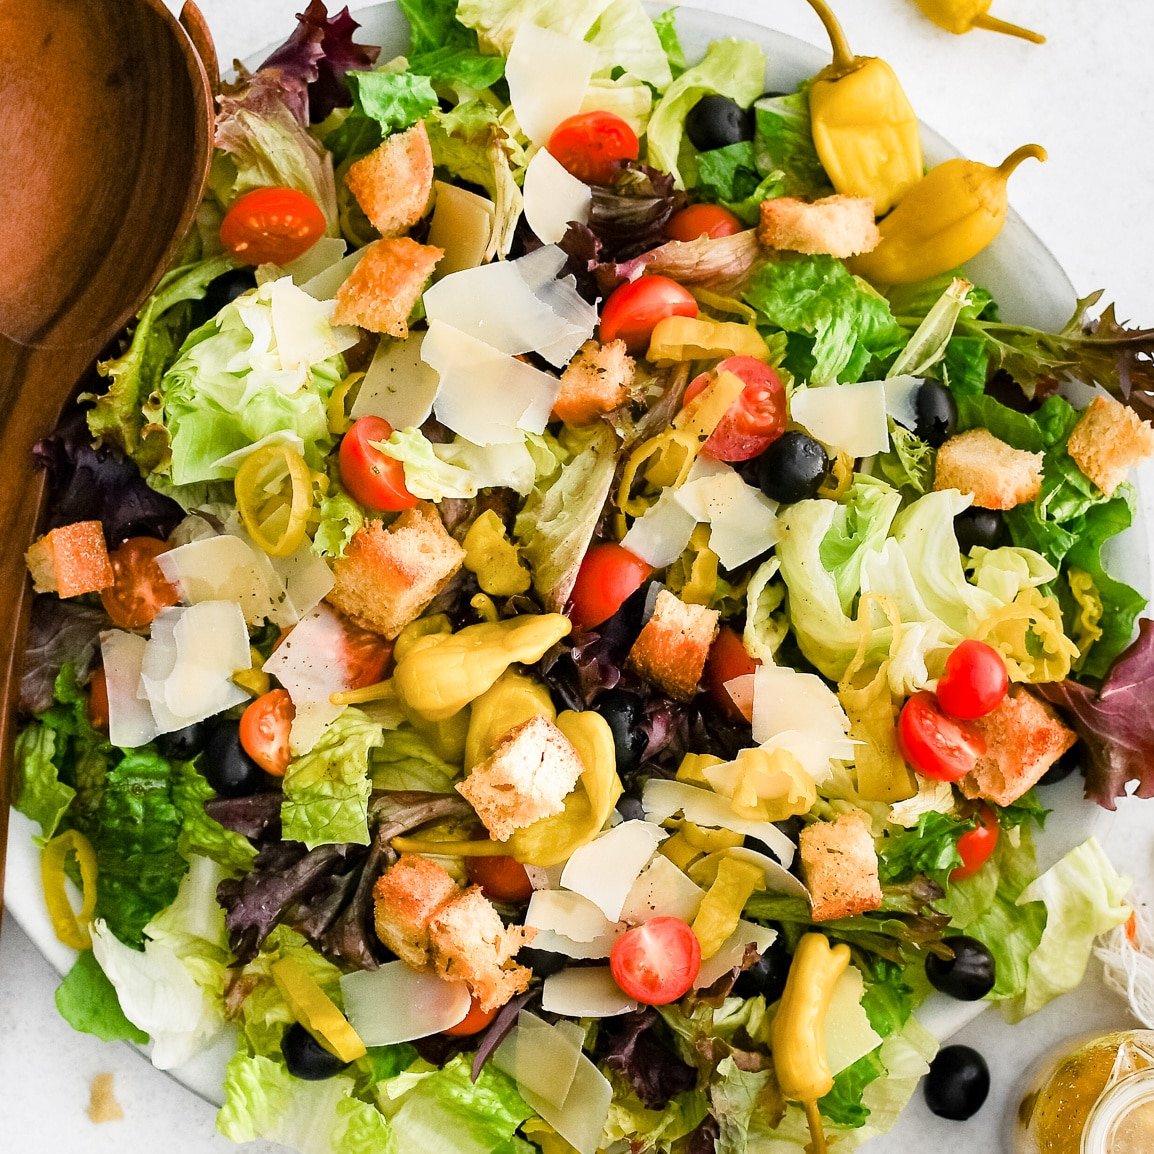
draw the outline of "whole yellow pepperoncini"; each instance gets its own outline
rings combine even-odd
[[[1039,33],[989,15],[992,0],[914,0],[924,15],[934,23],[949,32],[960,35],[976,29],[995,31],[1039,44],[1044,43],[1046,38]]]
[[[803,935],[794,954],[784,991],[771,1027],[771,1045],[777,1078],[784,1097],[803,1105],[810,1130],[812,1154],[826,1154],[827,1147],[817,1102],[833,1088],[833,1078],[827,1056],[824,1033],[825,1021],[835,986],[849,965],[850,949],[845,943],[832,947],[824,934],[810,932]]]
[[[852,272],[880,285],[908,284],[928,279],[960,266],[985,249],[1000,233],[1008,212],[1007,184],[1011,175],[1025,159],[1046,160],[1046,152],[1040,145],[1030,144],[1016,150],[996,167],[956,157],[934,167],[906,195],[892,213],[880,222],[881,243],[870,253],[849,261]]]
[[[825,0],[808,0],[826,28],[833,50],[833,62],[816,75],[809,92],[812,137],[820,160],[837,193],[873,199],[875,216],[886,214],[923,176],[923,159],[919,127],[916,115],[892,67],[880,58],[854,56],[849,48],[845,34]]]

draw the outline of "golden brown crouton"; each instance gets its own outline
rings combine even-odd
[[[407,624],[416,618],[461,568],[465,550],[448,534],[434,505],[424,503],[404,512],[386,529],[381,521],[366,521],[347,546],[345,555],[333,565],[335,583],[326,600],[360,626],[394,639]]]
[[[960,783],[961,792],[968,798],[985,798],[1003,807],[1017,800],[1042,777],[1052,764],[1076,742],[1076,735],[1065,726],[1051,707],[1035,697],[1024,686],[1013,686],[1009,693],[991,713],[970,723],[985,740],[986,750],[973,769]]]
[[[1016,449],[995,437],[987,429],[971,429],[948,439],[938,451],[933,489],[940,490],[953,488],[973,496],[973,504],[981,508],[1005,510],[1036,499],[1041,489],[1043,455]]]
[[[562,373],[559,392],[553,407],[553,417],[571,425],[588,424],[600,416],[611,412],[626,402],[635,375],[635,362],[628,353],[624,340],[616,339],[601,346],[595,339],[587,341]]]
[[[347,172],[346,184],[368,219],[383,237],[395,237],[404,233],[421,219],[428,206],[433,185],[433,160],[425,123],[421,121],[406,131],[392,134],[375,150],[354,163]]]
[[[878,908],[882,900],[876,851],[866,816],[859,811],[850,811],[831,821],[818,821],[803,828],[798,839],[803,879],[810,891],[813,921],[822,921],[851,916]]]
[[[408,318],[444,250],[422,244],[405,237],[380,239],[369,245],[360,261],[338,290],[332,320],[336,325],[356,325],[373,332],[383,333],[402,339],[408,336]]]
[[[56,592],[62,599],[99,591],[113,585],[114,576],[100,520],[78,522],[51,530],[38,539],[26,552],[25,559],[37,593]]]
[[[627,664],[641,676],[655,683],[673,698],[688,701],[696,692],[708,653],[719,627],[719,612],[707,607],[683,602],[667,590],[662,589],[657,596],[652,616],[642,629],[627,658]]]
[[[1154,427],[1139,418],[1134,411],[1112,398],[1098,395],[1083,412],[1067,441],[1067,451],[1084,474],[1091,479],[1105,495],[1111,496],[1125,478],[1130,468],[1154,453]]]
[[[491,755],[475,767],[466,779],[456,786],[457,791],[468,800],[493,838],[505,841],[516,830],[564,810],[564,798],[572,791],[582,771],[582,764],[576,751],[561,731],[547,717],[536,716],[509,730],[499,742]]]
[[[429,925],[436,913],[458,895],[459,890],[453,878],[443,866],[424,857],[405,854],[381,876],[374,885],[374,915],[376,931],[380,940],[402,960],[414,967],[420,968],[429,964]]]
[[[534,931],[523,926],[505,927],[499,915],[475,885],[443,907],[428,927],[435,971],[445,979],[465,981],[483,1010],[488,1011],[505,1004],[509,999],[527,988],[531,975],[530,969],[511,961],[519,948],[532,939]]]
[[[814,255],[828,254],[842,259],[872,251],[880,242],[880,233],[875,223],[873,202],[869,198],[840,195],[834,195],[812,202],[789,197],[771,198],[761,202],[758,237],[762,245],[768,248]]]

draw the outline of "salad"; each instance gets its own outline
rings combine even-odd
[[[853,56],[824,3],[835,62],[795,92],[767,93],[761,47],[721,38],[695,63],[684,58],[672,11],[652,20],[635,0],[567,5],[561,18],[530,2],[401,0],[413,37],[407,57],[388,60],[314,0],[286,43],[221,97],[212,180],[194,234],[75,414],[37,449],[52,482],[47,531],[27,555],[37,589],[22,691],[15,806],[39,824],[45,895],[58,937],[79,952],[56,1001],[76,1029],[144,1044],[161,1069],[227,1049],[220,1131],[240,1143],[262,1136],[305,1151],[767,1151],[849,1149],[889,1128],[927,1071],[945,1111],[973,1112],[931,1066],[938,1045],[915,1012],[934,991],[1026,1016],[1079,983],[1097,935],[1128,920],[1127,887],[1092,840],[1042,871],[1032,848],[1051,783],[1080,770],[1096,803],[1153,791],[1154,733],[1144,705],[1154,648],[1143,596],[1112,576],[1102,548],[1132,521],[1129,467],[1151,453],[1152,331],[1127,328],[1089,297],[1057,334],[1011,324],[963,266],[998,235],[1013,168],[1045,153],[1029,144],[995,167],[955,160],[925,171],[915,119],[885,62]],[[866,75],[892,115],[876,118],[852,82]]]

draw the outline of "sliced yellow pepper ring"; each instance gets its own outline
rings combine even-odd
[[[700,360],[715,360],[733,355],[745,355],[764,361],[769,361],[769,350],[764,340],[753,325],[726,321],[714,321],[707,318],[672,316],[663,319],[656,325],[651,336],[647,359],[654,364]]]
[[[1011,681],[1036,683],[1060,681],[1069,674],[1072,661],[1079,656],[1078,648],[1065,634],[1060,606],[1055,598],[1045,596],[1036,589],[1024,589],[1010,604],[998,608],[979,626],[974,635],[976,639],[985,641],[999,651],[1005,662]]]
[[[237,507],[246,530],[257,546],[270,556],[285,557],[292,555],[305,540],[309,514],[313,501],[313,477],[302,456],[288,444],[265,445],[246,457],[237,472],[234,483]]]
[[[737,927],[746,904],[753,892],[765,889],[764,871],[752,863],[724,856],[719,860],[716,877],[702,902],[692,927],[701,945],[702,960],[706,960],[716,954]]]
[[[350,392],[365,376],[365,372],[354,372],[343,378],[332,390],[326,404],[326,415],[329,433],[335,436],[343,435],[352,426],[347,410],[347,400]]]
[[[352,1062],[366,1054],[366,1047],[345,1016],[304,967],[292,957],[282,957],[272,965],[271,972],[277,986],[297,1021],[311,1034],[320,1045],[344,1062]]]
[[[676,780],[712,788],[704,775],[704,770],[710,767],[723,764],[723,760],[715,755],[694,753],[690,752],[684,755],[675,776]]]
[[[97,890],[97,862],[94,848],[86,837],[77,830],[68,830],[48,841],[41,854],[41,877],[46,903],[53,928],[59,941],[72,949],[83,950],[91,948],[91,922],[95,909]],[[73,909],[65,885],[67,878],[65,867],[69,856],[75,856],[81,878],[82,902],[79,912]]]
[[[847,492],[852,484],[854,475],[854,462],[844,450],[835,448],[831,450],[827,446],[827,452],[832,462],[829,474],[818,488],[816,496],[820,498],[838,500]]]
[[[1071,593],[1079,609],[1074,625],[1074,641],[1079,650],[1079,657],[1072,663],[1075,671],[1081,668],[1091,646],[1104,635],[1101,624],[1104,608],[1100,593],[1091,574],[1083,570],[1073,568],[1068,571],[1067,578]]]

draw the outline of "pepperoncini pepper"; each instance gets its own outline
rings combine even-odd
[[[97,863],[95,851],[90,841],[78,831],[71,828],[51,839],[44,847],[41,857],[41,877],[46,904],[54,931],[58,940],[68,947],[78,950],[91,949],[91,924],[95,909],[97,893]],[[72,907],[65,885],[67,876],[65,868],[70,856],[74,856],[81,877],[82,903],[79,912]]]
[[[995,31],[1039,44],[1045,43],[1045,37],[1038,33],[988,15],[992,0],[914,0],[927,18],[940,27],[954,34],[962,34],[977,29]]]
[[[850,948],[843,943],[833,947],[822,933],[804,934],[794,954],[781,1000],[771,1027],[771,1045],[776,1073],[784,1098],[802,1103],[811,1133],[813,1154],[825,1154],[827,1149],[817,1101],[831,1091],[833,1082],[825,1045],[824,1029],[831,999],[838,980],[849,964]]]
[[[879,225],[882,240],[873,251],[849,262],[853,272],[877,284],[888,285],[915,283],[944,273],[975,257],[997,237],[1005,222],[1008,209],[1007,184],[1010,176],[1026,158],[1046,160],[1046,151],[1033,143],[1017,149],[997,167],[953,157],[930,170]]]
[[[923,160],[918,120],[893,69],[881,58],[853,56],[842,29],[825,0],[809,0],[830,35],[834,60],[814,78],[809,94],[812,136],[818,156],[837,193],[873,199],[875,215],[884,216],[923,175]]]

